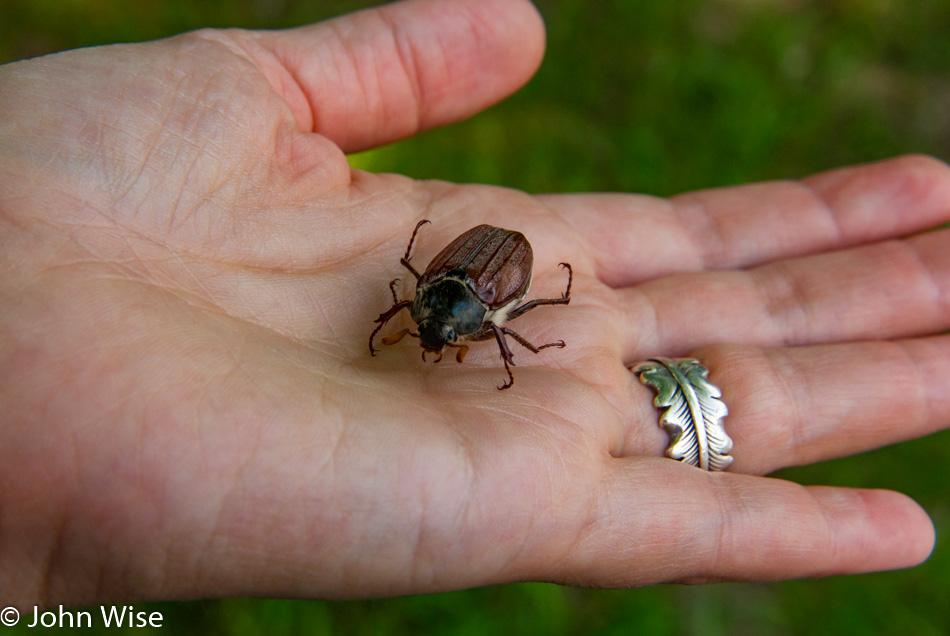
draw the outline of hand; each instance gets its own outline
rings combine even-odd
[[[518,88],[536,68],[543,50],[543,27],[529,3],[509,0],[416,0],[285,32],[203,31],[148,44],[75,51],[0,68],[0,307],[0,493],[2,598],[23,606],[230,595],[352,597],[428,592],[519,580],[618,587],[676,580],[773,579],[906,567],[926,559],[934,542],[930,519],[900,493],[801,486],[759,475],[927,434],[950,424],[950,336],[938,335],[950,327],[950,229],[921,233],[950,219],[950,169],[935,160],[911,157],[784,182],[687,194],[669,201],[631,195],[533,196],[501,188],[426,182],[349,170],[345,155],[466,117]],[[431,218],[417,239],[414,263],[421,267],[453,237],[481,222],[523,231],[535,249],[534,297],[557,297],[565,288],[561,260],[575,268],[572,303],[531,311],[511,326],[535,343],[564,339],[568,347],[533,354],[513,343],[515,386],[500,393],[505,370],[494,342],[475,343],[464,363],[424,364],[414,340],[367,353],[374,318],[393,304],[387,281],[406,274],[398,264],[415,222]],[[728,473],[710,474],[661,457],[666,443],[650,393],[625,366],[655,355],[698,357],[724,392],[735,462]]]

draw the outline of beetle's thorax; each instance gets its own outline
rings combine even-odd
[[[437,327],[447,334],[450,330],[455,337],[447,340],[452,341],[478,331],[482,326],[488,308],[470,288],[463,276],[447,275],[432,283],[421,283],[417,288],[411,311],[412,318],[420,327],[420,331],[429,334],[435,334]],[[428,339],[429,347],[424,340],[423,345],[432,350],[437,350],[434,345],[438,344],[433,338]],[[425,322],[426,328],[422,329]]]

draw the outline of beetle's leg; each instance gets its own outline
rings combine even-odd
[[[468,351],[469,347],[463,344],[462,345],[456,344],[450,344],[447,346],[458,348],[459,350],[456,356],[457,362],[461,364],[464,358]]]
[[[502,327],[501,330],[506,334],[511,336],[523,346],[528,349],[537,354],[543,349],[551,347],[555,347],[562,348],[566,346],[563,340],[559,340],[554,342],[545,344],[540,346],[535,346],[519,334],[507,327]]]
[[[443,357],[444,351],[440,351],[437,358],[434,362],[434,364],[440,363]]]
[[[572,285],[573,277],[573,272],[572,268],[570,264],[562,261],[559,265],[562,269],[566,268],[569,274],[569,278],[566,290],[562,296],[565,299],[569,299]]]
[[[381,339],[382,344],[388,346],[393,345],[399,342],[407,335],[418,338],[418,334],[411,332],[408,328],[390,336],[385,337]]]
[[[415,276],[416,280],[418,280],[421,278],[421,274],[410,264],[408,259],[404,257],[400,262],[405,267]]]
[[[380,315],[374,322],[379,323],[377,327],[373,331],[369,339],[369,350],[374,357],[376,351],[373,346],[373,340],[376,334],[382,329],[384,325],[400,311],[412,305],[412,301],[406,300],[394,304],[388,311]]]
[[[423,225],[431,223],[428,219],[424,219],[418,222],[413,232],[408,246],[404,257],[407,260],[409,260],[412,246],[419,230]]]
[[[389,285],[391,293],[393,298],[394,304],[398,304],[400,302],[395,290],[395,287],[397,283],[401,282],[401,279],[397,278],[391,281]]]
[[[400,261],[403,266],[405,266],[415,277],[417,281],[422,277],[412,266],[409,262],[411,258],[411,251],[414,241],[419,230],[424,225],[430,223],[430,220],[424,219],[417,224],[413,232],[405,254]]]
[[[509,365],[516,366],[513,360],[513,357],[505,339],[505,330],[499,327],[493,323],[489,323],[497,341],[499,346],[506,371],[509,377],[509,381],[498,387],[499,390],[505,390],[509,388],[513,385],[514,379]]]
[[[546,305],[569,304],[573,277],[573,272],[569,263],[559,263],[560,266],[567,269],[569,273],[569,278],[566,290],[561,298],[553,299],[536,299],[525,303],[513,309],[508,315],[507,319],[512,320],[540,305]]]

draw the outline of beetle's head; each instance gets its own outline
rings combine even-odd
[[[450,326],[447,323],[433,319],[429,319],[422,322],[419,326],[419,337],[421,346],[426,350],[441,353],[447,344],[454,343],[457,337],[455,330]]]

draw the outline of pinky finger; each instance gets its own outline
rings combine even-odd
[[[601,586],[624,586],[676,581],[765,581],[889,570],[917,565],[928,558],[934,546],[934,528],[927,514],[910,498],[891,491],[802,486],[782,480],[729,473],[709,474],[667,459],[619,458],[603,494],[603,515],[586,530],[569,560],[564,582]]]

